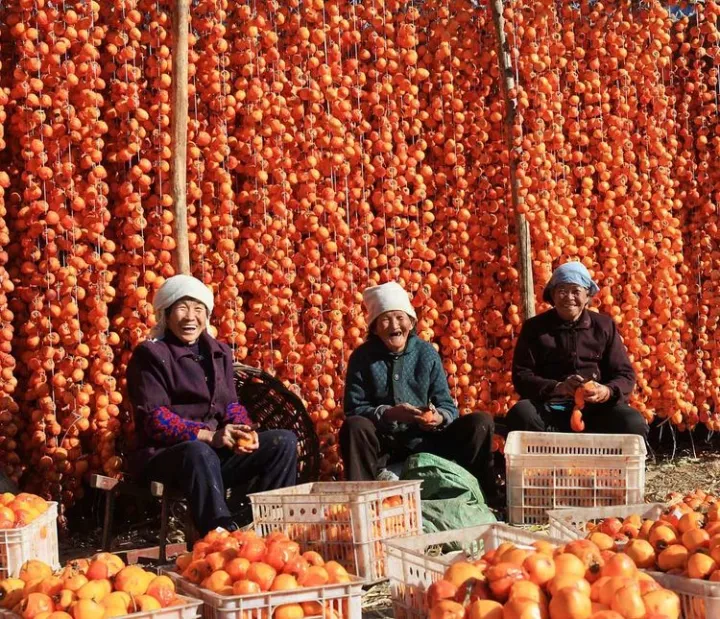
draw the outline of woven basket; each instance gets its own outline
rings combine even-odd
[[[247,410],[252,420],[264,430],[277,429],[291,430],[297,437],[299,449],[298,454],[298,483],[300,484],[318,480],[320,468],[320,444],[315,428],[300,398],[285,387],[279,379],[260,369],[236,363],[234,367],[235,371],[235,383],[238,400]]]

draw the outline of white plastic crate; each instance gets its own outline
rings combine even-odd
[[[588,533],[587,526],[589,522],[614,517],[623,519],[633,514],[638,514],[645,519],[657,519],[669,505],[661,503],[628,505],[600,508],[580,508],[553,510],[548,512],[550,524],[550,535],[567,541],[585,538]],[[679,595],[682,607],[682,619],[711,619],[720,618],[720,583],[716,583],[674,575],[670,575],[659,571],[645,570],[664,587],[673,591]]]
[[[36,559],[44,562],[54,569],[59,568],[57,521],[57,503],[51,501],[47,510],[27,526],[20,528],[0,530],[0,579],[17,576],[23,564],[30,559]]]
[[[646,446],[641,436],[632,435],[520,432],[510,432],[505,446],[508,522],[519,524],[543,524],[548,521],[546,511],[564,507],[597,507],[640,503],[644,499]]]
[[[677,593],[681,602],[681,618],[686,619],[715,619],[720,617],[720,583],[711,582],[652,571],[647,571],[662,586]]]
[[[152,611],[134,613],[115,618],[118,619],[196,619],[200,617],[200,608],[203,603],[199,600],[193,599],[189,597],[179,595],[177,596],[184,602],[180,605],[172,606]],[[0,609],[0,618],[5,619],[20,619],[20,616],[14,613]]]
[[[580,508],[549,510],[547,514],[549,519],[549,532],[551,536],[568,541],[585,538],[589,532],[586,525],[592,521],[597,521],[607,518],[618,518],[623,519],[634,514],[638,514],[644,519],[657,519],[667,507],[665,503],[637,504],[617,506],[592,508]]]
[[[203,619],[272,619],[279,607],[289,604],[318,603],[323,607],[322,612],[316,615],[306,614],[304,619],[310,619],[316,617],[320,619],[362,619],[362,590],[363,580],[353,576],[351,583],[333,584],[314,587],[300,588],[293,590],[244,595],[224,596],[200,587],[183,578],[175,572],[165,571],[176,583],[177,590],[203,602],[202,615]]]
[[[394,482],[324,482],[312,483],[250,495],[256,532],[263,537],[275,531],[281,531],[300,544],[303,550],[316,550],[327,560],[336,560],[352,573],[367,581],[374,581],[384,578],[386,574],[383,540],[422,533],[420,481],[398,481]]]
[[[476,561],[486,552],[496,548],[506,541],[526,548],[536,541],[544,541],[561,545],[563,541],[550,538],[546,535],[508,526],[504,524],[492,524],[396,539],[386,542],[387,566],[395,619],[424,619],[429,615],[424,596],[429,586],[442,578],[449,565],[462,560]]]

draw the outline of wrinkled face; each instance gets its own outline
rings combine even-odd
[[[405,348],[408,336],[414,325],[413,319],[403,311],[398,310],[383,313],[375,320],[373,328],[374,332],[391,352],[398,353],[402,352]]]
[[[575,284],[559,284],[552,290],[552,296],[555,307],[558,313],[563,320],[574,321],[578,319],[589,302],[589,290],[583,287]]]
[[[172,305],[168,312],[166,320],[168,327],[173,334],[183,342],[187,344],[191,344],[195,343],[207,326],[207,308],[203,303],[191,298],[183,298]]]

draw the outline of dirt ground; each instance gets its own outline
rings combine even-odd
[[[646,502],[663,502],[669,492],[686,492],[700,488],[708,492],[720,492],[720,450],[716,439],[697,442],[687,441],[677,444],[674,439],[669,444],[666,438],[661,455],[653,454],[648,455],[646,474]],[[67,514],[67,522],[73,526],[61,534],[61,561],[92,554],[99,548],[104,503],[101,495],[90,495],[79,505]],[[119,551],[156,545],[159,523],[155,506],[140,506],[134,503],[119,506],[115,519],[119,535],[115,541],[113,551]],[[393,616],[387,582],[367,589],[363,599],[364,619],[385,619]],[[170,536],[172,541],[183,542],[183,535],[178,525],[181,514],[176,514]]]

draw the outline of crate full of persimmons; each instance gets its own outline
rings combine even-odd
[[[36,495],[25,493],[15,495],[11,493],[1,493],[0,498],[0,578],[17,577],[22,566],[27,559],[38,559],[47,563],[54,568],[58,568],[57,503],[48,502]]]
[[[259,535],[265,535],[275,532],[282,532],[298,542],[304,550],[315,550],[326,558],[340,562],[352,573],[367,581],[376,581],[386,577],[385,560],[383,541],[394,538],[422,533],[422,520],[420,495],[421,481],[404,480],[399,481],[345,482],[322,482],[310,483],[250,495],[254,524]]]
[[[513,524],[547,524],[547,511],[560,508],[597,507],[637,503],[643,500],[645,489],[645,472],[646,446],[642,437],[634,435],[539,432],[510,432],[504,447],[508,514],[507,521]]]
[[[543,535],[499,524],[495,524],[393,540],[386,543],[392,600],[395,619],[679,619],[681,610],[678,595],[665,588],[650,575],[640,570],[626,554],[602,550],[589,540],[578,540],[566,543]]]
[[[197,619],[202,602],[177,593],[173,580],[166,576],[159,576],[136,565],[126,565],[120,557],[107,553],[101,553],[90,559],[73,560],[60,570],[54,570],[50,565],[38,560],[31,560],[23,564],[17,578],[6,578],[0,582],[0,614],[5,619],[108,619],[116,617],[129,617],[133,619]]]
[[[637,567],[647,572],[659,582],[679,594],[684,619],[713,619],[720,616],[720,498],[697,490],[684,497],[676,494],[669,495],[667,504],[639,504],[597,509],[553,510],[549,512],[551,534],[566,540],[590,540],[604,552],[619,552],[631,558]]]
[[[216,529],[197,542],[192,551],[177,557],[175,569],[166,572],[176,583],[179,591],[203,601],[203,619],[361,619],[362,579],[352,575],[338,562],[326,559],[316,551],[302,551],[298,543],[278,531],[262,538],[253,531],[235,531],[231,533],[222,529]]]

